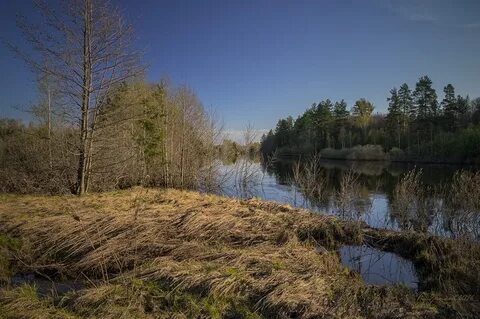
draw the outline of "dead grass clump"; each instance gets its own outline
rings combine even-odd
[[[361,244],[363,241],[363,227],[365,226],[363,223],[347,221],[340,221],[336,219],[328,218],[317,220],[314,215],[312,218],[306,218],[298,221],[297,234],[300,240],[305,241],[311,241],[330,249],[335,249],[344,244]]]
[[[47,300],[43,300],[38,297],[36,290],[33,286],[26,285],[10,290],[0,290],[0,318],[11,319],[71,319],[80,318],[66,310],[59,307],[55,307],[52,303]]]

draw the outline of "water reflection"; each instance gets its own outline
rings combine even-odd
[[[337,216],[347,219],[363,221],[373,227],[401,230],[412,230],[432,233],[436,235],[451,237],[467,237],[471,239],[480,239],[480,210],[473,204],[465,208],[463,203],[467,200],[460,199],[460,203],[453,203],[449,197],[455,174],[460,169],[478,171],[478,167],[464,167],[452,165],[420,165],[380,162],[357,162],[321,160],[318,164],[320,169],[314,173],[316,179],[309,179],[308,185],[299,185],[298,178],[295,178],[295,161],[276,161],[273,165],[267,166],[248,160],[240,160],[233,164],[223,166],[224,176],[229,175],[222,184],[221,193],[231,196],[244,198],[257,197],[267,200],[272,200]],[[412,191],[412,186],[404,185],[409,191],[402,204],[397,190],[399,184],[405,179],[406,173],[414,169],[419,172],[417,190]],[[312,185],[320,186],[320,191],[312,191]],[[471,191],[471,196],[480,190],[476,189]]]
[[[409,261],[392,253],[382,251],[366,246],[343,246],[339,251],[342,263],[349,268],[359,273],[365,282],[374,285],[387,285],[400,284],[413,289],[418,289],[418,279],[413,264]]]
[[[43,277],[37,276],[32,273],[27,273],[23,274],[17,274],[11,278],[11,286],[16,287],[26,284],[32,285],[36,287],[39,296],[61,296],[69,292],[79,290],[84,288],[85,286],[83,282],[74,280],[67,280],[55,281],[49,280]]]

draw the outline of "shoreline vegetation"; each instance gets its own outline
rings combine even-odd
[[[381,145],[374,145],[368,144],[366,145],[358,145],[351,148],[333,149],[335,148],[327,148],[320,150],[317,154],[312,156],[328,160],[353,161],[382,161],[387,162],[410,163],[439,164],[457,164],[480,165],[480,160],[442,157],[426,157],[420,158],[408,157],[405,152],[398,148],[393,148],[387,152],[384,151]],[[275,152],[273,156],[277,159],[287,159],[292,158],[297,159],[311,155],[303,153],[301,150],[291,149],[280,149]]]
[[[399,232],[370,228],[365,225],[257,199],[241,200],[189,191],[136,188],[129,190],[74,196],[0,195],[0,279],[4,285],[0,292],[0,312],[6,318],[286,318],[449,318],[453,317],[474,318],[480,310],[480,245],[474,242],[448,239],[414,232]],[[393,252],[413,262],[419,279],[418,292],[402,286],[374,286],[365,284],[359,275],[341,264],[338,251],[341,245],[369,245],[384,251]],[[38,295],[35,287],[28,285],[14,287],[7,284],[15,273],[31,273],[54,280],[82,280],[83,288],[61,295]]]
[[[440,102],[431,79],[427,76],[421,76],[412,91],[406,83],[402,84],[399,90],[395,87],[390,90],[390,95],[387,99],[388,105],[386,114],[374,113],[375,107],[371,102],[363,98],[356,101],[350,111],[345,100],[334,102],[328,99],[315,103],[295,119],[291,116],[279,120],[275,128],[263,135],[261,142],[261,152],[266,156],[289,154],[297,154],[303,156],[311,156],[321,154],[323,158],[336,159],[365,160],[383,160],[413,162],[475,164],[480,164],[480,98],[471,99],[467,96],[456,95],[454,85],[448,84],[443,88],[444,97]]]

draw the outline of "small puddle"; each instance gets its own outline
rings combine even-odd
[[[414,290],[418,290],[418,278],[414,266],[412,262],[393,253],[386,252],[363,245],[364,246],[344,246],[339,250],[341,258],[342,264],[354,271],[358,272],[366,283],[376,285],[388,285],[401,284]]]
[[[84,288],[85,286],[82,281],[74,280],[70,280],[52,281],[40,276],[30,273],[26,273],[22,274],[17,274],[11,278],[11,286],[16,287],[26,284],[32,285],[36,287],[39,296],[61,296],[67,293],[72,291],[76,291]]]

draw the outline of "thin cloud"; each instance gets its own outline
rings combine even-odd
[[[405,19],[414,22],[422,22],[426,23],[448,25],[452,27],[471,29],[475,29],[480,28],[480,23],[476,22],[468,22],[463,11],[459,9],[463,5],[455,3],[450,0],[399,0],[387,0],[379,2],[379,3],[392,13]],[[454,19],[459,19],[459,16],[463,16],[467,21],[467,22]]]
[[[480,23],[469,23],[461,25],[465,28],[472,29],[480,28]]]
[[[436,22],[440,20],[440,16],[436,12],[437,8],[436,6],[436,2],[429,0],[414,0],[398,1],[390,0],[388,1],[382,2],[390,11],[408,20],[416,22],[428,22],[432,23]]]

